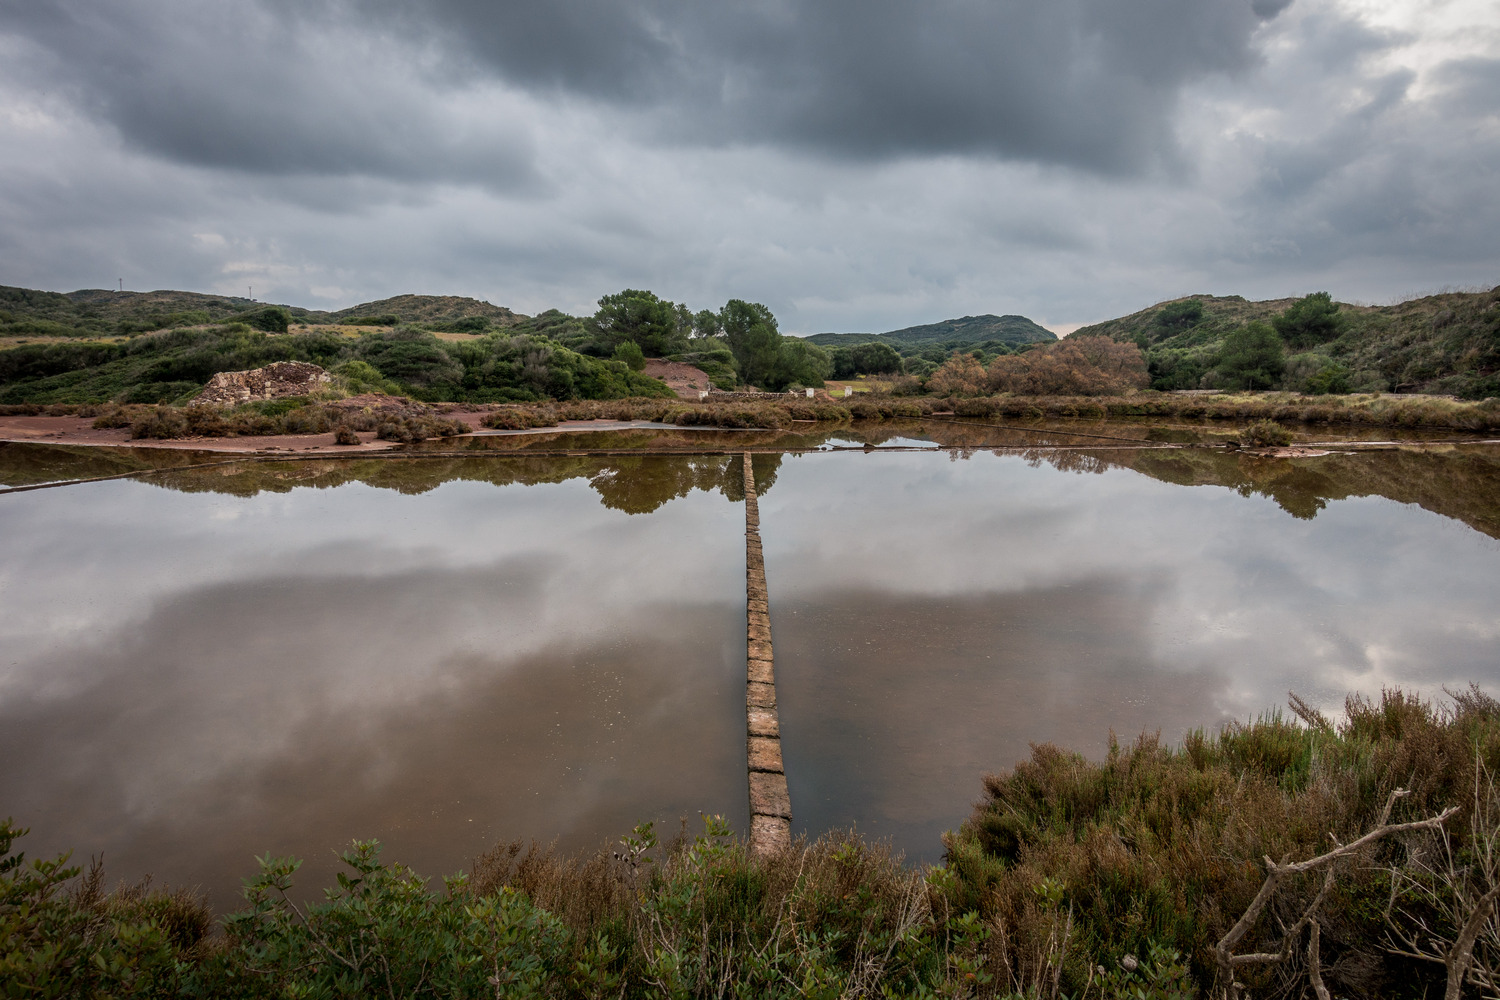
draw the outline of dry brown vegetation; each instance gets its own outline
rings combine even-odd
[[[1500,833],[1488,828],[1476,843],[1467,826],[1474,809],[1492,809],[1486,776],[1500,766],[1500,704],[1472,687],[1445,708],[1390,690],[1377,701],[1349,698],[1345,721],[1336,727],[1294,698],[1298,721],[1273,715],[1214,734],[1193,732],[1175,749],[1148,734],[1128,745],[1113,744],[1106,762],[1094,763],[1050,745],[1035,747],[1030,760],[985,781],[986,797],[960,832],[949,838],[949,863],[964,891],[957,905],[978,907],[987,919],[1008,928],[1020,955],[1044,953],[1043,940],[1055,932],[1037,887],[1054,888],[1053,923],[1066,915],[1074,957],[1061,957],[1064,980],[1082,987],[1098,957],[1137,953],[1165,941],[1188,957],[1201,987],[1223,986],[1214,948],[1249,907],[1267,878],[1268,862],[1310,859],[1379,825],[1392,792],[1405,787],[1394,820],[1428,819],[1456,806],[1458,814],[1444,832],[1459,857]],[[1444,970],[1412,961],[1391,945],[1391,929],[1416,918],[1447,927],[1452,918],[1428,899],[1393,891],[1393,873],[1410,873],[1433,853],[1441,835],[1428,831],[1381,840],[1339,866],[1327,891],[1320,873],[1288,878],[1245,940],[1244,950],[1273,954],[1314,900],[1321,941],[1321,975],[1337,993],[1364,996],[1419,996],[1445,980]],[[1310,989],[1307,963],[1299,946],[1285,960],[1241,974],[1256,990],[1295,996]],[[1456,879],[1483,878],[1483,872],[1463,867]],[[1455,886],[1439,891],[1450,903]]]
[[[319,903],[297,904],[289,894],[298,863],[268,856],[247,884],[247,907],[225,918],[225,935],[209,941],[206,911],[189,896],[136,887],[105,895],[98,869],[67,891],[80,872],[46,860],[23,866],[9,849],[18,832],[7,820],[0,830],[0,974],[36,995],[703,997],[907,996],[1133,998],[1308,996],[1420,997],[1493,988],[1500,971],[1500,925],[1495,915],[1500,796],[1491,777],[1500,765],[1500,703],[1471,687],[1440,707],[1397,691],[1349,700],[1337,726],[1293,695],[1293,720],[1275,714],[1214,733],[1195,731],[1174,748],[1149,733],[1094,762],[1046,744],[1010,771],[988,777],[972,818],[948,838],[944,867],[913,869],[886,847],[837,831],[767,856],[752,856],[719,817],[706,817],[703,833],[660,845],[650,825],[639,827],[616,848],[569,857],[521,841],[495,848],[440,894],[407,868],[382,862],[374,842],[358,842],[342,856],[353,871]]]

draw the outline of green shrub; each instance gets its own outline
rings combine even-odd
[[[1291,432],[1274,421],[1261,419],[1250,424],[1239,435],[1239,444],[1249,447],[1283,447],[1291,443],[1292,437]]]
[[[202,901],[188,893],[153,890],[145,883],[104,894],[102,869],[97,863],[79,882],[80,867],[68,865],[69,855],[26,862],[24,854],[12,852],[15,841],[29,832],[7,819],[0,822],[0,989],[5,996],[51,998],[122,996],[174,997],[189,985],[212,925],[209,913]]]
[[[272,306],[242,313],[236,317],[237,321],[258,330],[275,333],[286,333],[289,327],[290,315],[286,309],[276,306]]]
[[[639,372],[645,369],[646,359],[641,347],[635,342],[628,340],[620,343],[616,346],[611,356],[612,360],[626,364],[633,371]]]
[[[1212,947],[1246,909],[1266,878],[1262,857],[1304,859],[1323,853],[1334,836],[1346,844],[1373,826],[1398,784],[1412,791],[1398,806],[1395,819],[1415,819],[1472,802],[1477,782],[1500,766],[1500,704],[1473,688],[1446,710],[1392,690],[1373,703],[1356,697],[1346,701],[1344,723],[1336,728],[1297,701],[1303,725],[1273,714],[1249,724],[1230,726],[1215,736],[1197,730],[1173,750],[1148,735],[1125,747],[1112,742],[1106,761],[1094,763],[1051,746],[1034,746],[1031,759],[985,781],[986,797],[960,831],[946,838],[958,906],[975,905],[989,918],[1016,929],[1012,943],[1023,956],[1046,941],[1037,892],[1053,889],[1072,918],[1076,954],[1062,959],[1064,987],[1077,990],[1093,977],[1097,956],[1146,955],[1154,945],[1185,956],[1201,989],[1216,981]],[[1323,973],[1335,995],[1416,996],[1433,989],[1431,974],[1385,951],[1385,909],[1389,896],[1389,866],[1402,866],[1411,856],[1400,841],[1383,841],[1360,861],[1343,866],[1318,915],[1324,926]],[[1307,876],[1286,886],[1272,917],[1259,922],[1245,939],[1242,951],[1274,951],[1281,926],[1289,925],[1317,892],[1321,878]],[[1247,969],[1242,977],[1257,991],[1267,988],[1274,974]],[[1468,841],[1463,829],[1449,825],[1456,848]]]
[[[1286,344],[1294,348],[1303,348],[1317,345],[1336,339],[1344,328],[1339,314],[1340,305],[1332,300],[1329,292],[1317,292],[1306,296],[1296,302],[1284,312],[1272,320],[1274,328]]]
[[[1213,369],[1216,384],[1224,388],[1258,390],[1274,388],[1279,385],[1284,368],[1283,345],[1280,336],[1269,326],[1263,323],[1253,322],[1238,328],[1225,337]]]

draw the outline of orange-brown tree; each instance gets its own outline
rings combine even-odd
[[[1134,388],[1145,388],[1149,382],[1144,354],[1136,344],[1116,342],[1106,337],[1077,337],[1019,354],[997,357],[987,372],[986,387],[990,393],[1008,392],[1020,395],[1117,395]]]

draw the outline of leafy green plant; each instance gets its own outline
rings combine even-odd
[[[545,995],[544,986],[564,974],[569,934],[556,918],[537,909],[521,894],[507,890],[473,899],[462,875],[445,880],[446,894],[429,893],[426,881],[403,866],[382,864],[378,841],[357,841],[340,856],[349,871],[337,873],[337,888],[326,890],[324,902],[299,906],[289,895],[300,861],[290,858],[259,857],[260,872],[245,883],[246,910],[230,915],[224,922],[229,941],[223,970],[237,967],[259,977],[270,991],[289,995],[423,997],[477,996],[530,997]]]
[[[1272,325],[1287,345],[1294,348],[1310,347],[1336,339],[1343,327],[1339,304],[1333,301],[1329,292],[1315,292],[1300,299],[1272,321]]]
[[[1218,385],[1225,388],[1258,390],[1275,388],[1279,384],[1284,369],[1283,344],[1277,332],[1265,323],[1248,323],[1225,337],[1212,373]]]
[[[639,372],[645,368],[646,358],[640,346],[634,341],[623,341],[614,348],[611,359],[625,364],[633,371]]]
[[[210,926],[207,910],[192,895],[151,891],[146,883],[107,895],[102,891],[102,869],[96,864],[77,885],[82,868],[68,864],[69,854],[27,862],[23,852],[13,852],[15,842],[28,832],[8,818],[0,823],[0,996],[62,998],[97,996],[169,997],[180,995]]]

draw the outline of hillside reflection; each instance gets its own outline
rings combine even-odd
[[[1029,463],[1087,475],[1121,468],[1176,486],[1224,486],[1246,496],[1267,496],[1294,518],[1312,519],[1332,501],[1370,495],[1415,504],[1500,539],[1500,447],[1468,445],[1354,451],[1311,457],[1267,457],[1215,447],[1157,448],[1163,443],[1209,445],[1231,436],[1222,428],[1073,421],[1008,425],[908,420],[858,424],[834,429],[723,433],[648,430],[483,437],[444,445],[432,441],[413,454],[425,457],[237,461],[223,454],[171,450],[0,444],[0,484],[17,485],[158,469],[142,482],[185,493],[209,492],[244,497],[303,488],[328,489],[355,482],[408,495],[424,494],[448,482],[481,482],[503,487],[587,480],[607,508],[645,514],[695,491],[717,493],[732,503],[743,500],[741,463],[735,449],[784,449],[789,453],[834,447],[943,446],[955,462],[988,453],[1023,455]],[[786,454],[767,450],[753,456],[757,487],[762,495],[772,489]],[[638,455],[566,454],[574,450],[640,451]],[[727,454],[662,454],[684,449],[731,452]],[[229,463],[206,469],[180,468],[204,462]]]

